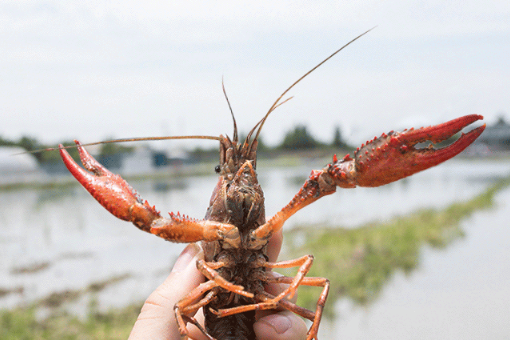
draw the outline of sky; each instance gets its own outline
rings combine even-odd
[[[435,124],[472,113],[482,114],[489,125],[502,115],[510,121],[510,2],[506,0],[483,1],[320,1],[111,1],[1,0],[0,6],[0,137],[14,139],[27,135],[49,144],[71,139],[89,142],[113,138],[172,135],[232,135],[232,121],[222,90],[222,78],[241,132],[246,132],[261,119],[281,93],[302,75],[341,46],[368,29],[378,26],[323,65],[289,92],[293,98],[271,114],[261,133],[265,142],[273,146],[282,141],[284,134],[298,124],[305,125],[318,140],[331,141],[335,127],[339,126],[345,138],[355,146],[390,130]],[[164,148],[197,145],[195,141],[167,141],[158,145]],[[215,141],[201,141],[208,146]]]

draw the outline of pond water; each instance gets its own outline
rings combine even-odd
[[[335,303],[336,317],[334,321],[325,321],[322,330],[322,337],[326,339],[456,339],[510,339],[510,187],[496,195],[496,208],[476,213],[462,222],[462,228],[465,232],[465,237],[456,240],[445,249],[441,250],[425,247],[422,251],[419,267],[407,276],[401,272],[394,275],[375,302],[366,307],[357,306],[345,299]]]
[[[94,295],[101,308],[116,307],[143,300],[163,281],[184,245],[170,243],[139,230],[131,224],[115,219],[108,213],[79,186],[48,190],[26,189],[0,192],[0,289],[10,293],[0,295],[0,308],[10,308],[46,297],[51,293],[84,288],[93,283],[124,275],[130,276]],[[348,300],[336,303],[339,318],[329,322],[325,320],[321,331],[322,339],[376,339],[485,338],[510,338],[510,291],[508,283],[510,278],[510,192],[508,188],[498,195],[498,206],[491,210],[478,213],[463,222],[466,237],[457,240],[444,251],[424,249],[419,268],[406,277],[400,274],[394,276],[376,302],[365,308],[352,305]],[[468,199],[486,189],[494,180],[510,173],[510,161],[454,160],[404,180],[379,188],[341,189],[297,213],[285,224],[286,231],[297,225],[320,222],[354,228],[365,222],[384,219],[426,207],[441,207],[456,201]],[[217,177],[212,175],[169,180],[132,181],[132,186],[158,210],[179,212],[198,218],[204,216]],[[321,164],[286,168],[264,168],[263,160],[258,163],[259,179],[266,196],[266,214],[270,217],[288,203],[313,168],[321,168]],[[74,303],[67,307],[77,314],[85,312],[89,295]]]

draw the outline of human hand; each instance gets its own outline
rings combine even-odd
[[[183,251],[177,260],[169,276],[146,300],[131,332],[129,340],[148,339],[166,339],[177,340],[181,338],[175,318],[174,307],[176,303],[206,279],[196,268],[196,260],[203,258],[203,252],[197,244],[190,244]],[[306,339],[307,331],[306,325],[300,317],[289,311],[278,311],[273,310],[257,312],[257,320],[254,325],[254,330],[259,340],[295,340]],[[269,261],[275,262],[280,251],[282,240],[281,230],[269,240],[268,251]],[[190,335],[193,339],[201,340],[206,338],[194,325],[188,324]],[[275,295],[284,290],[283,285],[271,284],[268,290]],[[201,311],[195,316],[199,323],[203,325],[204,318]]]

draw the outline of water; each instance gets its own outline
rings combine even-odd
[[[344,300],[337,302],[335,306],[337,312],[335,321],[325,321],[321,330],[323,338],[328,339],[490,339],[510,339],[510,249],[509,245],[510,239],[510,187],[496,195],[497,205],[495,209],[476,213],[461,224],[467,235],[455,241],[444,250],[440,250],[427,248],[423,249],[419,268],[406,277],[402,272],[395,275],[387,285],[378,299],[366,308],[353,305],[350,301]]]
[[[53,292],[83,288],[92,283],[127,274],[132,276],[94,295],[102,308],[123,306],[129,303],[142,301],[163,281],[184,245],[166,242],[110,215],[79,186],[64,189],[46,190],[25,189],[0,193],[0,289],[12,291],[0,297],[0,308],[10,308],[46,297]],[[450,338],[478,338],[472,335],[490,334],[493,339],[510,336],[506,320],[510,319],[510,292],[509,288],[510,251],[506,250],[510,234],[508,226],[510,197],[509,189],[498,195],[498,206],[491,211],[479,213],[465,222],[466,237],[456,241],[444,251],[424,249],[420,267],[408,277],[397,274],[383,291],[381,298],[367,309],[354,306],[347,301],[336,303],[339,319],[329,323],[325,321],[321,329],[324,338],[393,338],[411,339]],[[385,219],[425,207],[441,207],[456,201],[468,199],[481,192],[496,179],[510,173],[510,162],[454,160],[404,180],[379,188],[338,189],[338,193],[324,198],[299,212],[286,223],[286,230],[300,224],[321,222],[351,227],[370,221]],[[203,217],[218,177],[212,176],[188,178],[168,182],[151,180],[131,183],[145,199],[162,211],[178,211],[197,218]],[[262,160],[259,165],[259,180],[266,195],[266,212],[269,218],[289,202],[313,167],[308,166],[266,169]],[[75,313],[84,312],[89,296],[67,306]]]

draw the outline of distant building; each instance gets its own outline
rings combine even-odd
[[[23,182],[31,181],[35,178],[40,178],[42,175],[38,162],[32,154],[22,153],[26,150],[20,147],[0,146],[0,185],[5,184]]]
[[[22,153],[26,151],[26,150],[20,147],[0,146],[0,170],[1,174],[26,172],[30,173],[38,170],[38,165],[37,161],[33,155],[28,153]]]
[[[122,165],[119,170],[122,174],[129,175],[134,175],[150,173],[154,170],[154,151],[149,147],[144,145],[140,145],[135,148],[134,152],[128,154],[123,157],[122,161]]]
[[[477,140],[475,144],[487,146],[489,150],[494,151],[510,151],[510,125],[505,121],[503,116],[500,116],[497,122],[493,125],[488,125],[485,130]]]

